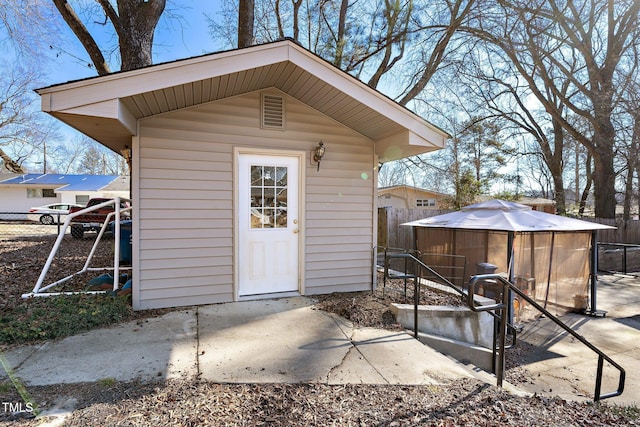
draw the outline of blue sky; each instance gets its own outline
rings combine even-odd
[[[210,35],[209,24],[206,15],[213,18],[220,11],[221,0],[168,0],[166,11],[156,30],[153,49],[154,63],[158,63],[196,56],[228,48],[222,41],[216,40]],[[60,18],[59,34],[51,34],[51,61],[39,61],[43,73],[38,88],[97,76],[95,69],[89,66],[90,61],[88,55],[73,33]],[[116,46],[111,27],[85,22],[100,47]],[[67,125],[56,120],[56,125],[60,133],[60,139],[56,138],[52,145],[59,144],[68,146],[77,143],[80,133]],[[41,159],[36,155],[26,159],[24,166],[36,170],[40,166],[36,166]],[[107,59],[113,71],[119,71],[119,64],[115,63],[114,57]],[[40,110],[39,98],[34,104],[34,108]],[[168,14],[174,14],[177,18],[167,19]]]
[[[209,33],[208,23],[205,14],[212,17],[219,12],[221,0],[200,1],[196,0],[168,0],[165,15],[157,27],[153,46],[154,63],[158,63],[195,56],[223,49],[223,42],[214,40]],[[53,45],[53,51],[57,56],[52,63],[48,65],[44,78],[46,85],[54,84],[96,76],[95,70],[87,66],[89,62],[88,55],[73,33],[63,23],[61,27],[64,33],[60,34],[58,46]],[[101,31],[101,25],[91,25],[87,26],[102,47],[116,44],[110,40],[111,27],[107,27],[108,31]],[[112,65],[112,71],[118,71],[118,65]],[[178,16],[178,18],[168,18],[169,13]],[[111,65],[114,61],[108,61]]]

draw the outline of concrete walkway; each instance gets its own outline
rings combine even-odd
[[[196,378],[225,383],[304,382],[335,384],[442,384],[454,380],[474,377],[495,385],[495,378],[471,366],[464,365],[420,343],[407,333],[369,328],[356,328],[343,318],[312,308],[313,300],[305,297],[255,301],[213,305],[174,311],[163,316],[123,324],[37,345],[21,347],[8,352],[6,356],[15,373],[28,386],[97,381],[111,378],[119,381]],[[606,401],[611,403],[640,405],[640,279],[630,276],[600,276],[597,308],[608,311],[607,316],[598,318],[575,314],[564,315],[561,319],[626,369],[626,384],[624,394]],[[543,318],[526,324],[518,340],[532,345],[523,364],[532,381],[518,387],[523,390],[568,399],[593,400],[597,362],[597,355],[548,320]],[[617,388],[617,372],[606,364],[602,393],[613,391]],[[7,376],[0,368],[0,380]]]
[[[127,323],[110,328],[96,330],[63,339],[12,350],[6,356],[15,373],[27,386],[96,381],[111,379],[121,381],[203,377],[207,380],[228,383],[282,382],[287,383],[307,382],[332,384],[355,383],[382,384],[443,384],[455,379],[475,377],[473,370],[421,344],[406,333],[368,328],[357,329],[340,317],[311,308],[313,302],[310,298],[299,297],[286,299],[254,301],[204,306],[192,309],[175,311],[160,317]],[[7,375],[0,368],[0,377]]]
[[[640,281],[636,276],[604,275],[598,277],[597,309],[607,311],[606,317],[593,317],[577,314],[567,314],[560,319],[624,368],[627,373],[623,395],[605,400],[609,403],[624,405],[640,405]],[[524,366],[531,375],[534,383],[522,386],[527,391],[559,396],[571,400],[592,400],[595,392],[595,383],[598,355],[545,317],[528,323],[518,337],[521,342],[530,343],[532,347]],[[613,392],[617,389],[619,376],[618,371],[605,361],[601,394]]]

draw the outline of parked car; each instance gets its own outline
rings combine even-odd
[[[38,221],[43,224],[48,225],[53,224],[58,221],[61,223],[65,220],[72,207],[81,207],[81,205],[74,204],[54,203],[43,206],[34,207],[29,210],[28,220]]]
[[[113,204],[103,207],[93,211],[76,216],[71,222],[71,233],[74,238],[82,238],[85,231],[99,231],[108,215],[116,210]],[[104,198],[91,198],[86,206],[74,207],[70,209],[70,213],[78,212],[83,209],[97,205],[114,199]],[[128,201],[120,200],[120,208],[126,208],[130,206]],[[130,213],[127,211],[122,214],[122,219],[130,219]]]

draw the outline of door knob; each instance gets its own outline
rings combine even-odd
[[[300,231],[298,229],[294,229],[293,232],[295,234],[296,234]]]

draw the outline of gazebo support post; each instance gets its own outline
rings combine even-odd
[[[548,297],[549,299],[549,294],[551,283],[551,279],[553,268],[553,261],[555,241],[555,232],[551,232],[551,244],[549,260],[549,265],[547,279],[547,284],[543,308],[547,309]],[[556,300],[557,303],[557,297]]]
[[[507,250],[507,264],[508,278],[507,278],[510,283],[514,283],[514,257],[515,231],[508,231]],[[508,289],[508,306],[505,311],[509,323],[513,323],[513,305],[514,301],[513,293]]]
[[[606,317],[607,312],[603,310],[597,310],[597,282],[598,260],[597,234],[597,230],[592,230],[591,241],[590,284],[590,306],[589,315],[596,317]]]

